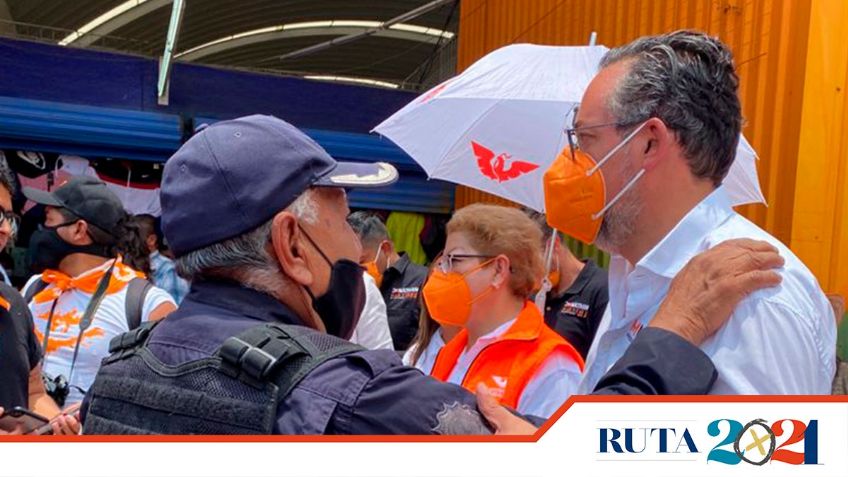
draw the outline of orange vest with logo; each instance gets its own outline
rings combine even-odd
[[[562,337],[545,325],[543,316],[532,302],[527,301],[512,326],[495,342],[483,348],[473,361],[462,380],[461,385],[470,391],[475,393],[478,383],[484,383],[503,405],[515,408],[524,389],[536,372],[553,352],[563,352],[577,363],[582,372],[585,362],[572,345]],[[430,375],[437,379],[447,382],[462,352],[466,348],[468,336],[467,330],[463,329],[440,350]]]

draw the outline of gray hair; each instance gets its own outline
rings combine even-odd
[[[372,213],[364,211],[358,211],[349,215],[347,219],[348,223],[360,239],[362,244],[369,247],[390,238],[386,227],[380,219]]]
[[[275,294],[284,280],[278,265],[269,252],[268,246],[271,240],[272,218],[266,222],[252,230],[237,236],[188,253],[176,259],[175,265],[179,275],[189,280],[193,280],[207,276],[222,276],[235,279],[247,287],[268,293]],[[302,194],[286,209],[299,219],[307,223],[317,223],[317,206],[314,200],[311,188]]]
[[[712,180],[715,185],[719,185],[727,173],[734,159],[742,124],[741,107],[737,92],[738,80],[731,52],[727,46],[717,39],[696,31],[679,31],[662,35],[642,37],[624,46],[608,51],[601,61],[602,68],[620,61],[632,61],[630,68],[609,99],[608,105],[621,130],[653,117],[661,119],[675,134],[684,151],[692,172],[697,177]]]

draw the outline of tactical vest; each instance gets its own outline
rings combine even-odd
[[[90,391],[90,402],[84,425],[85,434],[273,434],[278,404],[312,371],[327,360],[363,350],[360,346],[301,326],[278,324],[265,324],[251,328],[234,337],[228,338],[213,356],[173,366],[161,362],[147,347],[151,332],[158,322],[149,322],[134,330],[114,338],[110,344],[110,356],[104,360]]]

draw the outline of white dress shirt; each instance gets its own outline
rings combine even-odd
[[[394,349],[387,318],[386,306],[379,289],[371,276],[364,272],[363,277],[366,293],[366,302],[359,320],[350,339],[351,342],[369,349]]]
[[[766,241],[777,247],[786,264],[779,271],[783,282],[777,287],[757,291],[741,301],[726,324],[700,347],[714,362],[719,374],[711,394],[829,394],[835,370],[836,327],[831,307],[813,275],[799,259],[781,242],[733,211],[723,189],[719,188],[695,207],[649,252],[633,267],[621,256],[612,256],[609,277],[609,304],[587,358],[586,373],[579,389],[580,394],[589,394],[603,375],[623,354],[641,328],[651,320],[667,293],[671,280],[693,256],[729,239],[744,238]]]
[[[581,380],[581,372],[578,365],[569,355],[561,351],[552,353],[534,374],[524,389],[519,399],[517,412],[546,418],[551,416],[567,399],[570,395],[576,392],[578,384]],[[488,334],[480,338],[468,349],[463,351],[459,357],[448,381],[457,385],[461,384],[470,366],[479,353],[487,346],[499,340],[502,335],[506,333],[515,320],[511,320]]]

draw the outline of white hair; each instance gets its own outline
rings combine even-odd
[[[295,199],[286,210],[290,212],[300,220],[306,223],[313,224],[317,223],[318,213],[318,207],[316,202],[314,199],[314,189],[308,189]]]

